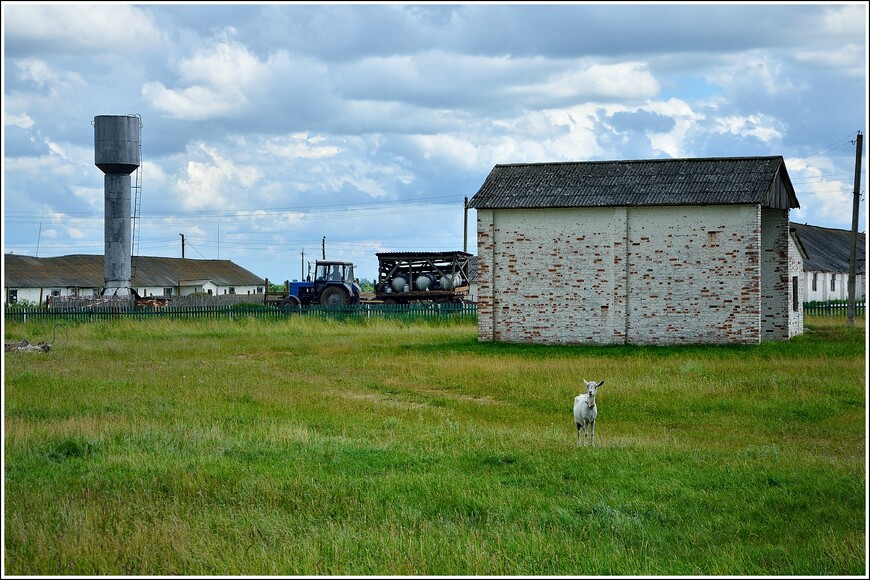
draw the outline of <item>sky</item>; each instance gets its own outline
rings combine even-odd
[[[857,134],[866,135],[868,102],[868,3],[443,3],[44,3],[3,1],[3,252],[42,257],[104,253],[104,174],[94,164],[94,116],[139,114],[141,121],[141,184],[132,254],[181,258],[183,234],[186,258],[229,260],[274,282],[302,278],[308,263],[323,257],[355,261],[358,278],[377,277],[377,252],[477,250],[475,209],[464,210],[495,164],[783,155],[801,207],[790,214],[793,222],[850,230],[852,221]],[[867,143],[863,145],[859,231],[865,231]]]

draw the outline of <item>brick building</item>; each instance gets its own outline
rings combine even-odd
[[[496,165],[468,205],[477,210],[479,340],[565,344],[755,344],[767,340],[784,340],[803,332],[802,260],[789,226],[789,209],[800,207],[781,156],[764,157],[687,159]]]

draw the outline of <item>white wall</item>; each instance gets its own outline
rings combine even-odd
[[[704,206],[506,210],[478,210],[478,315],[480,339],[512,342],[673,344],[686,343],[758,343],[762,338],[761,322],[762,274],[761,208],[754,205]],[[781,289],[787,295],[768,308],[783,315],[784,337],[791,325],[783,305],[789,304],[788,265],[767,288],[768,295]],[[789,250],[787,240],[769,244],[780,254]]]
[[[820,272],[806,271],[804,274],[804,280],[803,284],[805,301],[848,300],[848,272]],[[865,283],[865,276],[859,274],[856,277],[856,300],[863,300],[866,294]],[[831,278],[835,278],[835,290],[831,292]],[[813,280],[814,274],[816,277],[816,290],[813,290]]]
[[[58,296],[64,297],[73,296],[88,297],[95,296],[99,296],[99,289],[93,288],[53,287],[48,287],[44,288],[10,288],[6,290],[17,290],[17,302],[21,303],[25,301],[32,304],[45,304],[47,298],[56,292]],[[6,299],[7,293],[4,297],[4,302]]]

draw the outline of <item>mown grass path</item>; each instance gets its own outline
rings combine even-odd
[[[861,575],[866,572],[866,343],[864,329],[809,319],[806,334],[789,342],[747,347],[554,347],[478,343],[474,324],[343,323],[298,319],[276,322],[239,319],[231,322],[139,321],[74,325],[61,330],[50,353],[4,355],[4,573],[14,575]],[[571,406],[585,379],[607,381],[599,392],[595,448],[577,448]],[[52,328],[7,324],[6,340],[45,340]]]

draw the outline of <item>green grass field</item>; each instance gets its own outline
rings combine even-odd
[[[82,324],[59,329],[52,352],[4,354],[4,573],[14,575],[862,575],[867,572],[866,503],[866,344],[863,318],[856,330],[841,320],[807,319],[807,333],[788,342],[719,347],[543,346],[478,343],[474,324],[342,323],[295,318],[287,321],[144,321]],[[578,448],[571,407],[584,379],[607,381],[598,392],[597,447]],[[5,340],[52,340],[52,324],[6,325]]]

